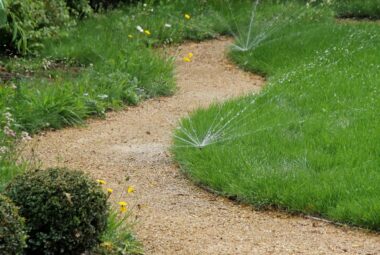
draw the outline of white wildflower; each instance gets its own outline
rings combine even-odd
[[[98,95],[98,99],[99,98],[103,100],[108,98],[108,95],[104,94],[100,94],[102,95]]]
[[[144,29],[140,26],[137,26],[136,28],[139,32],[144,33]]]
[[[173,26],[170,24],[166,23],[165,26],[167,28],[171,28]]]
[[[16,133],[11,129],[7,126],[5,126],[3,130],[5,135],[12,137],[15,137],[16,135]]]

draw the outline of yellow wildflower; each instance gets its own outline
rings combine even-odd
[[[144,33],[148,36],[152,35],[150,34],[152,33],[148,30],[144,30]]]
[[[99,180],[96,180],[98,184],[103,185],[107,184],[106,183],[106,181],[101,179],[97,179]]]
[[[108,194],[112,194],[113,193],[113,189],[109,188],[108,187],[107,192]]]
[[[112,242],[104,242],[99,245],[107,250],[112,250],[113,246]]]
[[[191,62],[191,59],[188,57],[184,57],[183,60],[185,62]]]
[[[118,203],[120,206],[120,212],[122,212],[122,213],[127,211],[127,203],[123,201],[122,201]]]
[[[134,36],[130,34],[129,33],[128,38],[132,39],[133,37]]]
[[[193,53],[188,53],[188,58],[192,59],[191,58],[193,57]]]
[[[132,193],[136,191],[135,190],[133,186],[129,186],[127,190],[128,193]]]
[[[186,14],[184,15],[185,19],[190,20],[191,18],[192,17],[188,14]]]

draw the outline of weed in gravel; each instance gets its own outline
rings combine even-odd
[[[96,248],[96,252],[103,255],[116,255],[138,255],[143,254],[143,250],[140,242],[137,241],[132,232],[133,223],[131,219],[132,215],[132,210],[133,206],[129,206],[127,202],[125,201],[125,197],[130,194],[135,192],[135,188],[133,186],[129,186],[121,192],[118,198],[118,208],[112,208],[110,213],[108,217],[107,227],[101,237],[101,241],[100,245]],[[109,200],[114,193],[114,190],[106,187],[107,183],[105,180],[100,179],[96,181],[105,188],[105,190],[108,194]]]

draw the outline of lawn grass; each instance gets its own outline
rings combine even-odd
[[[195,111],[189,119],[183,119],[175,137],[173,152],[183,171],[194,181],[219,193],[253,205],[258,208],[280,208],[290,212],[314,215],[335,221],[380,231],[380,225],[380,168],[380,119],[378,113],[380,105],[380,26],[372,23],[346,24],[335,21],[331,9],[307,8],[302,4],[299,18],[296,22],[282,24],[282,28],[274,32],[260,44],[248,51],[231,51],[230,58],[244,69],[265,74],[268,80],[267,85],[260,94],[247,96]],[[262,21],[281,10],[285,13],[295,9],[294,5],[268,5],[260,6],[258,13]],[[240,9],[234,14],[239,16]]]

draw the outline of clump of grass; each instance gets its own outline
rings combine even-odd
[[[185,119],[177,131],[173,151],[183,170],[195,181],[220,193],[254,205],[259,208],[277,207],[293,212],[315,215],[336,221],[379,231],[380,195],[377,184],[380,180],[378,152],[380,148],[378,143],[380,131],[377,110],[380,106],[379,83],[379,57],[380,27],[375,24],[339,24],[333,18],[331,11],[317,8],[294,24],[284,25],[283,29],[274,33],[254,49],[247,51],[232,51],[230,56],[238,64],[249,71],[259,71],[267,76],[268,84],[261,94],[245,97],[197,111],[189,119]],[[280,6],[268,4],[264,9],[268,15]],[[202,146],[195,146],[188,137],[194,137]],[[287,4],[280,7],[287,8]]]
[[[130,212],[121,216],[116,210],[113,210],[108,217],[107,228],[103,234],[101,238],[101,243],[96,250],[99,254],[109,255],[108,254],[113,255],[117,254],[122,255],[138,255],[143,254],[142,244],[135,238],[132,232],[132,227],[129,223]]]
[[[136,192],[134,186],[128,186],[125,190],[123,189],[120,195],[119,200],[123,200],[118,202],[119,208],[112,208],[108,216],[107,224],[107,228],[102,234],[100,240],[100,244],[95,249],[96,254],[109,255],[138,255],[143,254],[142,244],[133,236],[132,229],[133,225],[131,220],[132,212],[133,207],[131,206],[125,201],[123,199],[126,195],[130,195]],[[104,179],[100,179],[96,181],[105,188],[105,190],[108,194],[108,198],[111,198],[113,191],[111,188],[106,188],[107,183]]]
[[[0,129],[0,192],[3,191],[9,181],[13,179],[15,176],[24,171],[27,167],[27,162],[22,162],[18,160],[20,156],[20,150],[19,146],[20,142],[25,141],[30,139],[28,133],[18,131],[18,125],[15,121],[13,115],[8,111],[6,111],[10,109],[5,109],[5,111],[0,113],[0,122],[2,129]]]

